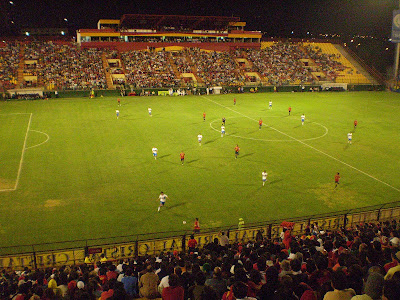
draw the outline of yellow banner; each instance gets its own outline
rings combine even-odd
[[[93,255],[94,261],[96,261],[100,260],[100,254],[104,254],[107,259],[110,260],[115,260],[134,257],[135,255],[135,243],[126,243],[124,244],[108,246],[100,246],[97,248],[102,248],[102,252],[101,253],[97,253]]]
[[[23,267],[34,267],[34,259],[33,254],[31,255],[25,255],[5,256],[1,256],[0,259],[0,268],[4,269],[5,268],[11,268],[16,270],[20,270],[25,268]]]
[[[180,237],[176,237],[174,238],[149,241],[138,242],[138,253],[140,256],[148,254],[155,255],[153,254],[158,254],[162,251],[166,252],[167,251],[172,251],[176,250],[178,251],[182,251],[182,238]]]

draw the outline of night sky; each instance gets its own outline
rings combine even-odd
[[[391,33],[391,26],[392,10],[399,8],[399,0],[259,0],[255,1],[189,0],[164,1],[156,0],[116,0],[104,1],[98,0],[13,0],[0,0],[0,36],[20,34],[23,28],[47,27],[58,28],[67,28],[70,35],[75,35],[76,29],[85,28],[96,28],[98,20],[107,18],[120,19],[123,14],[165,14],[188,15],[227,16],[241,17],[241,21],[247,22],[246,30],[259,30],[267,37],[319,38],[321,34],[340,34],[340,40],[347,43],[352,49],[377,68],[380,72],[385,73],[392,63],[394,46],[388,40]],[[374,40],[355,40],[350,44],[354,35],[362,35],[375,36]]]
[[[10,1],[0,0],[1,5],[0,10],[3,26],[8,20],[8,27],[68,27],[72,30],[79,28],[94,28],[100,18],[119,18],[125,13],[158,14],[207,15],[237,16],[248,23],[247,29],[259,30],[273,36],[287,36],[293,30],[296,37],[304,36],[308,31],[313,34],[318,33],[341,33],[386,36],[390,36],[392,10],[398,7],[398,1],[394,0],[268,0],[261,1],[183,0],[176,1],[144,0],[138,1],[116,0],[104,1],[50,0],[13,0],[11,5]],[[64,21],[65,17],[69,22]],[[10,22],[14,20],[14,25]]]

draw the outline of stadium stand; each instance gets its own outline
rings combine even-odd
[[[348,59],[346,59],[334,45],[329,43],[312,43],[307,45],[310,49],[316,53],[321,53],[327,56],[336,63],[340,63],[343,67],[337,70],[336,77],[336,82],[340,83],[347,82],[351,82],[363,84],[367,84],[371,82],[363,75],[356,68]]]
[[[334,45],[329,43],[300,43],[284,41],[270,42],[263,42],[261,49],[234,49],[230,51],[221,51],[207,50],[196,47],[187,48],[174,46],[154,49],[121,51],[113,49],[80,48],[77,44],[66,42],[53,42],[27,42],[19,44],[3,43],[0,49],[0,62],[3,66],[0,70],[0,81],[4,89],[40,87],[50,90],[73,90],[114,89],[120,85],[127,85],[136,89],[157,88],[185,88],[194,86],[205,87],[221,86],[225,87],[252,86],[279,86],[320,85],[324,83],[341,83],[370,84],[371,82],[348,59],[344,57]]]
[[[6,89],[14,88],[17,83],[17,77],[18,73],[17,73],[19,62],[20,46],[16,43],[8,43],[2,42],[0,45],[0,87],[2,86]]]
[[[321,230],[316,223],[306,227],[299,235],[293,235],[291,229],[294,223],[284,222],[281,237],[271,240],[266,239],[262,232],[258,232],[255,238],[245,243],[237,242],[225,245],[223,241],[217,238],[200,249],[191,249],[192,252],[163,252],[156,256],[145,256],[115,261],[109,260],[103,255],[94,260],[92,256],[87,256],[84,263],[80,265],[32,270],[27,267],[22,271],[2,269],[0,281],[0,294],[2,299],[162,299],[190,299],[234,299],[247,296],[259,299],[336,299],[335,294],[345,294],[347,299],[357,295],[354,299],[381,299],[382,294],[389,300],[397,299],[400,294],[400,243],[399,234],[400,224],[395,220],[378,223],[361,223],[351,228],[334,230]],[[144,294],[148,298],[137,298]],[[167,297],[176,294],[181,296]],[[169,285],[171,279],[173,284]]]

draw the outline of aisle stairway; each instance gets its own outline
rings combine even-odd
[[[101,55],[104,71],[105,71],[106,81],[107,87],[110,89],[115,89],[115,87],[112,80],[111,73],[109,71],[109,67],[106,55],[106,53],[102,53],[102,57]]]

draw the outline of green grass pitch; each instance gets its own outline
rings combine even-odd
[[[202,229],[237,224],[239,216],[248,223],[272,219],[287,218],[336,211],[400,200],[399,152],[400,146],[400,95],[386,92],[347,92],[343,93],[297,93],[243,94],[173,97],[126,97],[121,100],[122,107],[117,106],[116,96],[92,99],[81,98],[40,101],[13,101],[0,103],[0,238],[2,246],[115,236],[175,230],[191,230],[194,218],[199,217]],[[158,197],[163,190],[170,198],[158,214]],[[226,136],[220,137],[221,118],[226,117]],[[334,174],[340,171],[341,178],[339,187],[334,189]],[[268,183],[262,187],[261,172],[268,171]],[[182,150],[186,153],[185,164],[181,166],[179,154]],[[157,147],[159,151],[157,161],[152,156],[151,147]],[[353,132],[353,144],[347,144],[347,132]],[[233,153],[237,143],[241,150],[237,160]],[[203,136],[202,146],[197,143],[197,136],[200,132]],[[301,125],[300,115],[304,113],[306,118],[305,124]],[[262,129],[257,128],[260,117],[263,121]],[[358,127],[354,130],[352,122],[358,119]],[[147,111],[147,107],[152,107],[152,118]],[[269,99],[273,102],[272,110],[268,108]],[[291,117],[287,114],[289,105],[292,109]],[[120,110],[120,118],[116,118],[116,109]],[[206,111],[206,121],[201,117]],[[233,105],[234,96],[238,104]]]

